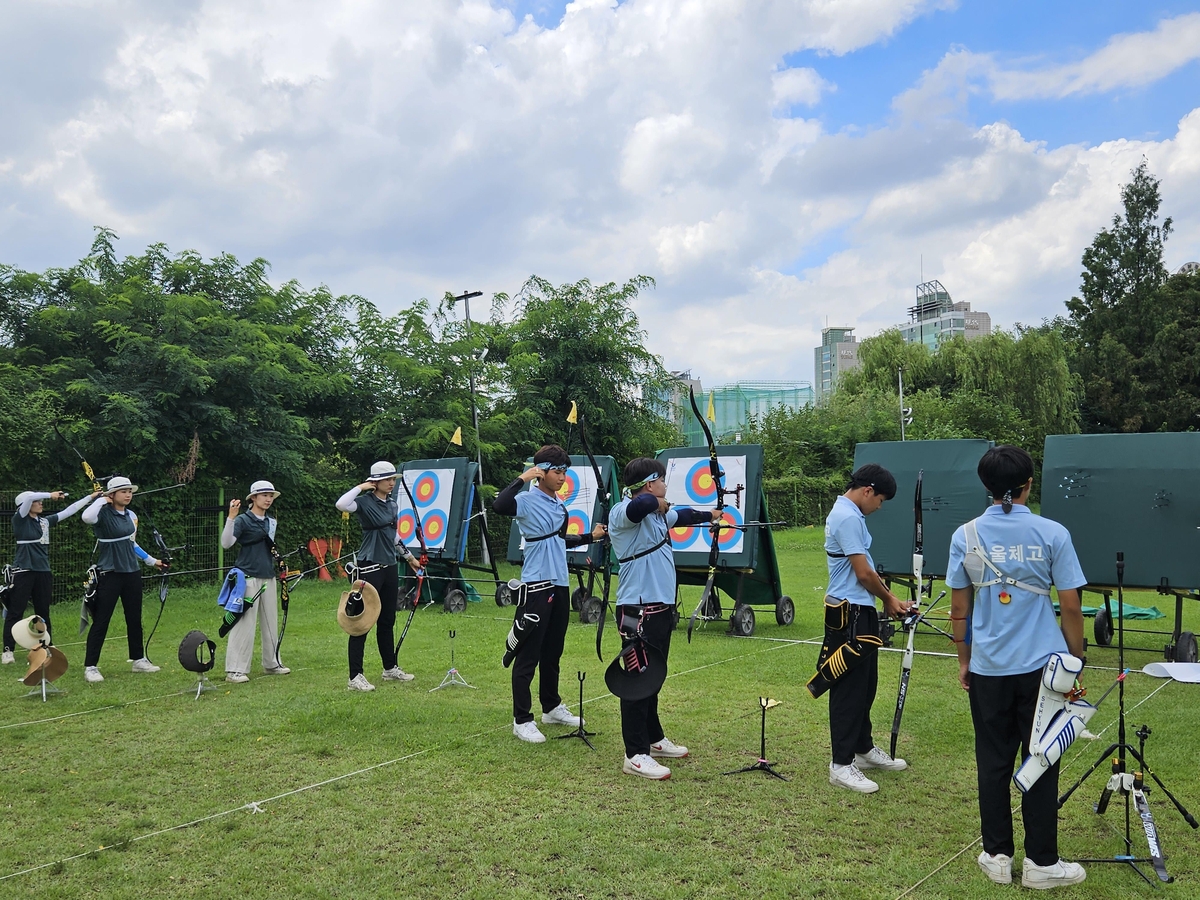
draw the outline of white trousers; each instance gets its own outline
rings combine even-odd
[[[243,615],[229,632],[225,656],[225,671],[248,674],[250,670],[257,623],[261,624],[261,659],[264,670],[281,665],[274,657],[278,631],[277,594],[278,583],[276,578],[267,579],[247,577],[246,582],[246,597],[252,597],[265,585],[265,591],[250,610]]]

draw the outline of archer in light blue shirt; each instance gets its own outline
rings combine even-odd
[[[548,581],[557,586],[567,587],[570,583],[565,551],[603,538],[607,528],[599,522],[590,534],[572,535],[567,534],[568,511],[556,491],[562,488],[569,464],[555,465],[541,463],[530,468],[498,494],[493,503],[493,509],[503,515],[514,516],[524,539],[522,580],[527,583]],[[532,488],[526,489],[527,484],[537,481]]]
[[[673,552],[669,539],[669,529],[676,526],[693,527],[712,524],[720,515],[719,511],[697,510],[690,507],[674,507],[665,500],[666,484],[662,477],[666,469],[658,460],[636,460],[649,471],[645,478],[627,489],[632,496],[613,507],[609,517],[610,538],[621,567],[617,590],[616,605],[676,604],[676,576]]]
[[[971,628],[970,672],[978,674],[1001,676],[1027,673],[1043,667],[1053,652],[1068,653],[1067,643],[1060,629],[1049,597],[1003,583],[976,589],[970,616]],[[1015,503],[1007,515],[999,501],[975,520],[979,544],[992,563],[1007,577],[1048,590],[1053,585],[1062,590],[1073,590],[1087,585],[1067,528],[1056,522],[1037,515],[1020,503]],[[958,527],[951,540],[946,584],[954,590],[973,587],[964,565],[966,548],[965,526]],[[996,576],[985,570],[986,581]]]
[[[865,555],[868,566],[874,570],[874,564],[869,552],[872,538],[866,526],[864,514],[854,502],[844,495],[838,497],[826,520],[824,548],[827,554],[829,581],[826,594],[840,600],[848,600],[854,604],[874,606],[875,598],[860,582],[851,563],[850,556],[857,554]]]

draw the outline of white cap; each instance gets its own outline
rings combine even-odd
[[[392,463],[385,461],[378,461],[372,465],[370,475],[367,480],[370,481],[378,481],[396,477],[398,473]]]
[[[127,477],[121,476],[114,476],[108,480],[104,493],[107,495],[123,489],[130,489],[136,492],[138,489],[138,485],[132,483]]]
[[[251,486],[248,495],[250,497],[259,494],[271,494],[273,498],[279,496],[280,492],[276,490],[271,482],[266,480],[257,480]]]

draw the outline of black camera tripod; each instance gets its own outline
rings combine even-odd
[[[1152,730],[1145,724],[1136,732],[1140,745],[1136,748],[1127,741],[1124,689],[1125,678],[1118,680],[1118,739],[1100,754],[1096,761],[1058,800],[1060,809],[1076,789],[1107,760],[1111,760],[1111,776],[1094,808],[1097,814],[1105,813],[1114,791],[1124,796],[1125,805],[1124,853],[1108,858],[1082,859],[1076,861],[1090,863],[1116,863],[1128,865],[1148,884],[1152,884],[1150,878],[1138,867],[1138,863],[1151,863],[1160,882],[1169,883],[1174,879],[1168,874],[1157,830],[1146,797],[1143,775],[1149,775],[1192,828],[1199,828],[1200,824],[1169,790],[1145,762],[1144,745]],[[1123,603],[1124,553],[1119,551],[1116,555],[1118,610],[1118,668],[1124,673],[1124,628]],[[1132,851],[1131,822],[1131,798],[1148,843],[1149,857],[1136,857]],[[1142,771],[1128,772],[1126,753],[1140,765]]]

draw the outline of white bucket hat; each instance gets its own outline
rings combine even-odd
[[[132,483],[127,477],[121,476],[114,476],[108,480],[104,493],[108,495],[122,489],[130,489],[135,492],[138,490],[138,485]]]
[[[385,461],[378,461],[371,466],[371,471],[367,480],[374,482],[396,477],[398,475],[397,471],[392,463]]]
[[[278,497],[281,493],[276,490],[271,482],[266,480],[259,480],[252,483],[247,497],[248,499],[258,494],[270,494],[274,497]]]

